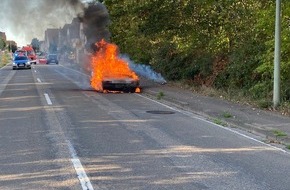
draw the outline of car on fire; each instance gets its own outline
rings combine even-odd
[[[12,68],[13,70],[21,68],[25,69],[23,68],[31,69],[31,63],[29,57],[24,55],[25,56],[15,56],[13,59]]]
[[[138,79],[130,78],[131,77],[125,78],[121,77],[119,78],[115,77],[113,78],[104,78],[102,81],[102,86],[103,90],[114,91],[118,91],[129,92],[133,93],[136,92],[136,89],[139,88],[139,81]]]
[[[96,45],[96,52],[92,55],[91,62],[91,66],[92,70],[91,75],[91,86],[98,91],[103,92],[114,91],[129,92],[133,93],[136,92],[140,92],[139,82],[139,78],[135,72],[131,70],[129,66],[127,61],[119,56],[119,51],[117,45],[109,43],[103,39],[94,45]]]

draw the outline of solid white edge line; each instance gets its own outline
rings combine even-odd
[[[44,93],[44,95],[48,105],[52,105],[52,102],[48,94],[46,93]]]
[[[79,180],[81,184],[83,190],[94,190],[94,189],[83,167],[81,163],[81,162],[77,156],[76,152],[74,148],[70,142],[71,141],[67,141],[68,146],[72,157],[71,161],[77,174]]]
[[[144,98],[154,102],[170,109],[188,116],[192,118],[200,120],[211,124],[219,127],[223,129],[231,132],[244,137],[248,139],[252,140],[259,143],[272,148],[274,149],[290,155],[290,152],[287,151],[281,148],[279,148],[261,141],[247,135],[246,135],[234,130],[227,127],[222,126],[207,120],[202,118],[193,116],[195,114],[190,112],[180,110],[162,103],[155,100],[149,98],[140,94],[135,94],[137,95]]]
[[[5,65],[0,68],[0,70],[4,69],[4,67],[8,67],[8,64]]]

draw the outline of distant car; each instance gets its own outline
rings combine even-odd
[[[47,64],[47,60],[46,56],[40,55],[42,56],[38,56],[38,63],[41,64]]]
[[[13,57],[20,56],[27,56],[27,51],[25,50],[16,50],[14,54],[13,53]]]
[[[13,60],[12,67],[13,70],[20,68],[24,68],[31,69],[31,63],[29,57],[25,56],[15,56]]]
[[[45,64],[48,64],[53,63],[58,64],[57,54],[48,54],[47,59],[47,63]]]

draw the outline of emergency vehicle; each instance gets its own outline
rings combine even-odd
[[[27,56],[29,57],[30,61],[31,64],[35,64],[37,63],[37,59],[34,49],[33,50],[32,46],[31,46],[27,45],[29,46],[24,46],[20,49],[27,52]]]

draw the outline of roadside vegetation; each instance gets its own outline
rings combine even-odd
[[[185,86],[198,92],[205,93],[206,95],[222,97],[235,101],[250,103],[262,108],[271,109],[272,105],[273,85],[273,74],[275,18],[275,1],[238,0],[226,1],[199,0],[195,1],[190,0],[176,1],[169,0],[159,1],[146,0],[142,1],[119,1],[107,0],[103,2],[108,8],[111,19],[110,30],[112,35],[111,40],[120,47],[121,52],[128,54],[137,63],[150,64],[154,69],[162,74],[168,81]],[[282,1],[282,39],[281,70],[281,95],[282,101],[279,110],[285,114],[290,114],[290,5],[290,1]]]
[[[8,54],[6,50],[6,43],[4,39],[0,37],[0,68],[6,65],[7,63],[8,65],[9,59],[9,58]]]
[[[166,95],[162,92],[159,92],[157,95],[157,99],[160,100]]]
[[[0,54],[0,68],[8,64],[9,62],[9,58],[10,60],[8,53],[6,51],[2,51],[0,50],[1,51]]]

